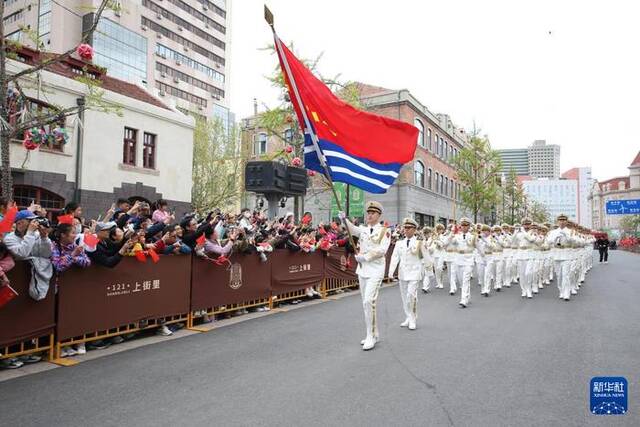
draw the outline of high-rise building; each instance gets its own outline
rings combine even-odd
[[[528,149],[529,173],[532,176],[536,178],[543,178],[556,179],[560,178],[560,145],[547,145],[545,140],[536,140]]]
[[[573,168],[563,173],[561,178],[576,180],[578,184],[578,192],[577,196],[578,200],[577,209],[577,213],[578,223],[586,227],[592,228],[592,214],[590,205],[588,199],[590,193],[594,182],[591,175],[591,167],[576,167],[578,168]]]
[[[560,179],[560,146],[551,144],[547,145],[545,140],[535,140],[528,148],[520,149],[507,149],[497,150],[502,160],[502,172],[508,174],[512,168],[515,170],[517,175],[527,175],[536,178]]]
[[[502,170],[506,175],[513,169],[517,175],[529,175],[529,168],[528,149],[509,149],[497,150],[502,160]]]
[[[529,199],[539,201],[547,210],[551,220],[555,220],[558,215],[563,214],[567,215],[570,221],[578,222],[578,181],[573,179],[552,179],[542,178],[538,179],[526,180],[522,182],[525,193]]]
[[[105,10],[90,43],[95,49],[94,64],[107,68],[108,75],[142,86],[156,93],[166,103],[175,105],[179,109],[209,117],[216,116],[227,122],[233,119],[227,105],[229,82],[227,72],[229,68],[230,18],[230,0],[122,0],[113,2],[121,7],[117,10]],[[91,26],[93,15],[101,0],[5,0],[4,20],[6,37],[32,47],[36,45],[21,28],[28,28],[37,34],[44,49],[56,53],[62,53],[76,46],[81,40],[83,33]]]

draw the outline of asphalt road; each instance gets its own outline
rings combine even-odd
[[[363,352],[359,344],[364,328],[359,295],[263,317],[175,340],[167,341],[81,363],[73,368],[60,368],[0,383],[0,426],[202,426],[206,425],[403,426],[530,426],[640,425],[640,256],[614,250],[608,265],[595,265],[579,295],[569,303],[559,300],[554,283],[533,300],[521,300],[517,287],[483,299],[474,285],[471,306],[465,310],[457,308],[458,296],[452,297],[443,290],[420,296],[418,328],[415,332],[399,327],[402,316],[397,286],[381,290],[379,306],[382,340],[373,351]],[[629,413],[621,416],[596,416],[589,413],[589,382],[592,376],[625,376],[629,383]]]

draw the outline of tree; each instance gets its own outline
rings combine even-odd
[[[501,187],[502,205],[502,210],[501,221],[511,224],[515,224],[519,220],[524,204],[524,191],[521,185],[518,181],[515,169],[511,168]]]
[[[474,222],[478,222],[478,215],[490,213],[498,201],[498,190],[497,177],[501,167],[501,160],[497,152],[492,150],[487,137],[479,137],[475,131],[468,143],[454,160],[458,180],[461,184],[460,198],[462,206],[472,213]]]
[[[266,110],[257,117],[257,127],[265,131],[269,136],[277,138],[285,147],[290,146],[293,152],[289,153],[285,149],[271,155],[270,160],[278,160],[287,162],[296,157],[304,161],[304,136],[293,107],[279,63],[271,75],[266,77],[274,87],[280,91],[280,104],[272,108],[265,105]],[[356,108],[362,108],[357,85],[353,82],[342,82],[339,75],[329,78],[322,77],[317,69],[322,55],[318,55],[314,60],[301,59],[305,66],[330,88],[340,98]],[[320,179],[314,181],[318,186],[310,190],[316,194],[332,190],[326,181]],[[296,197],[294,201],[294,213],[297,219],[301,210],[304,210],[304,199]],[[277,53],[274,44],[263,48],[274,55]],[[290,133],[284,134],[285,129],[290,129]],[[293,44],[289,48],[293,51]]]
[[[635,234],[639,231],[640,227],[640,215],[625,215],[620,222],[620,226],[624,232],[628,233]]]
[[[40,80],[39,76],[42,71],[55,64],[66,60],[76,51],[78,46],[90,40],[105,9],[117,10],[121,9],[120,3],[113,0],[102,0],[94,14],[92,24],[87,31],[83,33],[80,43],[62,54],[56,55],[51,54],[43,55],[43,60],[33,66],[11,74],[7,70],[7,59],[15,59],[22,45],[5,39],[4,30],[4,21],[0,19],[0,120],[2,124],[0,132],[1,160],[0,184],[2,197],[8,200],[12,199],[12,180],[10,162],[10,141],[22,137],[26,131],[35,128],[39,129],[51,124],[60,123],[62,119],[77,114],[80,108],[97,109],[108,112],[112,111],[119,112],[118,108],[101,101],[103,92],[99,88],[100,82],[83,76],[75,78],[86,85],[87,89],[85,105],[63,106],[57,106],[42,112],[29,112],[16,121],[10,119],[16,99],[26,105],[28,98],[24,90],[34,81]],[[34,43],[38,51],[44,50],[44,45],[35,32],[27,28],[21,29]],[[4,16],[4,10],[5,2],[0,2],[0,17]]]
[[[528,208],[528,214],[532,221],[538,223],[542,223],[549,222],[550,215],[545,205],[540,202],[536,200],[530,200]]]
[[[242,172],[243,162],[243,156],[237,128],[225,129],[221,120],[197,118],[194,133],[193,168],[192,177],[193,182],[192,189],[192,204],[197,212],[203,213],[217,207],[222,209],[236,202],[240,195],[241,191],[239,176]]]

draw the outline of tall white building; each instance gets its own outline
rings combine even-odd
[[[579,224],[591,228],[593,227],[592,210],[590,205],[589,198],[594,182],[592,176],[590,167],[576,167],[578,168],[573,168],[563,173],[561,178],[577,180],[578,184],[578,196],[577,215]]]
[[[560,178],[560,146],[551,144],[547,145],[545,140],[536,140],[528,149],[529,175],[536,178],[543,178],[556,179]]]
[[[550,219],[553,220],[560,214],[566,214],[570,221],[578,222],[578,181],[571,179],[550,179],[542,178],[540,179],[524,181],[522,183],[524,191],[528,198],[538,201],[545,206],[550,215]]]
[[[96,49],[93,63],[106,68],[109,76],[143,86],[161,96],[164,102],[180,109],[207,117],[218,116],[225,122],[233,120],[228,108],[229,88],[230,0],[120,0],[112,2],[121,6],[117,11],[105,10],[90,43]],[[6,37],[31,47],[35,44],[22,29],[27,28],[38,36],[45,50],[55,53],[62,53],[74,47],[81,41],[83,33],[90,27],[96,8],[101,4],[101,0],[4,0],[5,7],[4,18]]]

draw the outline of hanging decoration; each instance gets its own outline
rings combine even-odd
[[[82,59],[86,61],[92,61],[94,53],[94,50],[92,46],[88,44],[84,43],[82,44],[81,44],[77,47],[76,52],[80,57]]]

